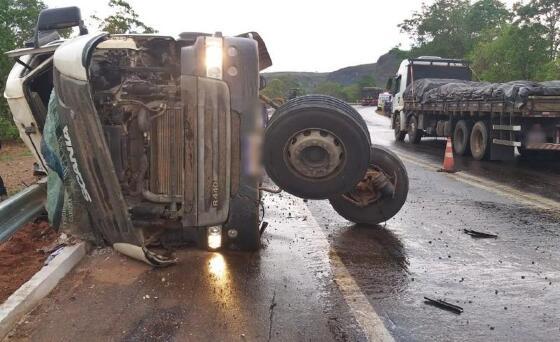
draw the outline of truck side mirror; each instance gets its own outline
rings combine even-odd
[[[385,89],[386,91],[391,92],[392,92],[393,83],[394,77],[390,77],[392,78],[389,78],[386,84]]]
[[[400,90],[401,78],[402,76],[400,75],[398,76],[393,78],[391,91],[392,95],[396,95]]]
[[[80,31],[80,36],[89,33],[81,17],[81,12],[79,8],[74,6],[69,7],[55,8],[42,10],[39,15],[34,36],[34,43],[35,47],[39,47],[39,33],[42,32],[63,29],[78,26]]]

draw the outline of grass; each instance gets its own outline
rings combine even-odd
[[[3,141],[17,140],[19,137],[19,132],[17,128],[11,118],[9,118],[4,115],[0,114],[0,140]]]
[[[15,153],[4,153],[0,154],[0,162],[5,161],[12,161],[18,158],[24,157],[28,157],[32,156],[32,154],[30,150],[24,149],[25,150],[18,151]]]
[[[0,162],[14,161],[12,160],[14,160],[14,156],[6,154],[4,155],[0,155]]]

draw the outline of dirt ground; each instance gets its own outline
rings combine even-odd
[[[9,195],[11,195],[21,190],[27,186],[35,182],[36,178],[33,174],[33,164],[35,160],[31,153],[23,143],[9,142],[2,142],[2,147],[0,150],[0,175],[3,179]]]
[[[44,221],[35,223],[30,223],[21,229],[5,242],[0,245],[0,303],[2,303],[16,290],[33,276],[37,272],[41,269],[48,254],[40,250],[54,244],[59,234],[49,227],[48,223]]]

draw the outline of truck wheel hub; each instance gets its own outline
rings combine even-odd
[[[330,132],[319,129],[310,129],[295,134],[290,140],[285,150],[287,159],[291,168],[299,174],[307,178],[324,178],[333,174],[343,165],[345,149],[338,138]]]

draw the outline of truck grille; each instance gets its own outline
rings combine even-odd
[[[184,151],[185,147],[184,126],[184,115],[181,107],[173,107],[167,109],[164,114],[154,120],[152,126],[150,156],[150,172],[149,183],[150,191],[157,194],[172,196],[182,196],[184,184]]]
[[[208,226],[222,224],[228,219],[231,183],[231,166],[232,160],[230,95],[226,84],[220,81],[189,76],[182,76],[181,84],[182,90],[182,98],[185,105],[185,180],[183,196],[183,226]]]

